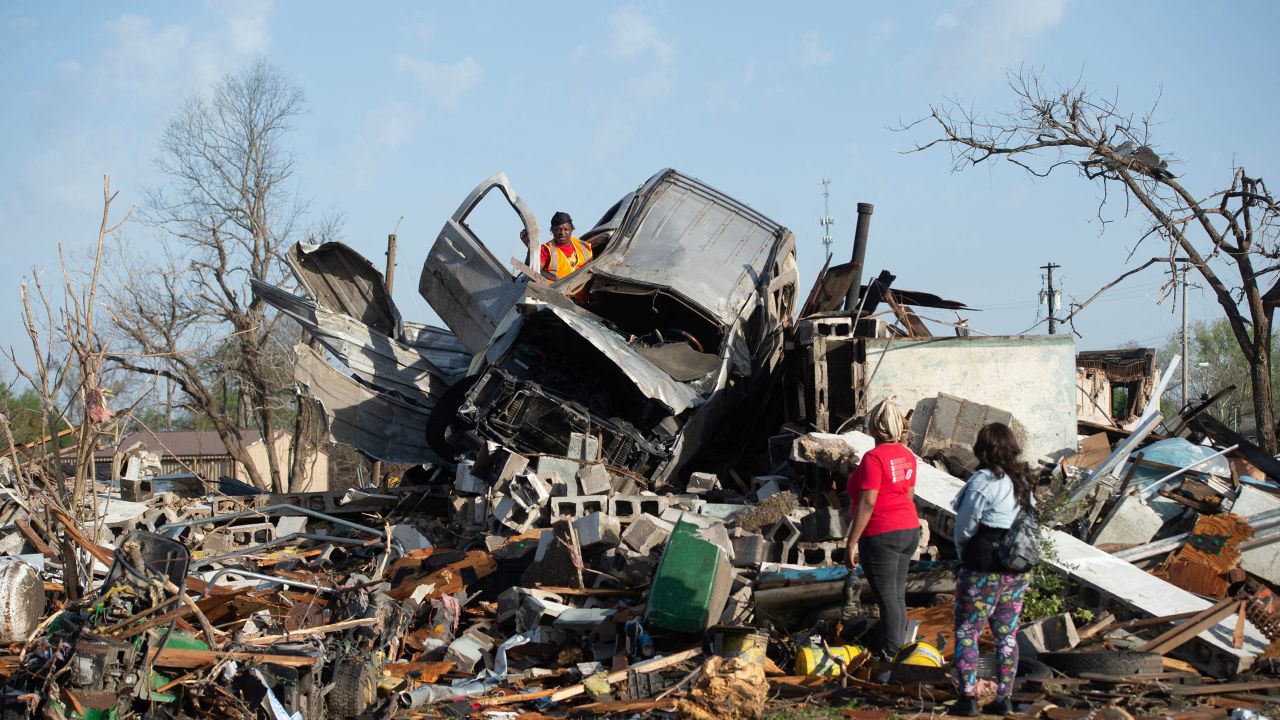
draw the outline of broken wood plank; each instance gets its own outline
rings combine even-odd
[[[380,621],[376,618],[357,618],[324,625],[300,629],[289,633],[273,635],[265,635],[244,640],[242,644],[251,645],[268,645],[300,638],[326,634],[354,628],[375,625]]]
[[[309,667],[317,664],[320,659],[310,656],[247,652],[241,651],[222,651],[165,647],[154,657],[154,664],[159,667],[189,669],[211,664],[227,659],[250,663],[269,663],[292,667]]]
[[[1138,649],[1141,652],[1148,652],[1163,655],[1179,647],[1200,633],[1218,624],[1221,620],[1234,613],[1242,603],[1234,598],[1226,598],[1205,609],[1183,623],[1172,628]]]
[[[1221,683],[1191,687],[1170,688],[1167,692],[1171,695],[1183,697],[1190,696],[1213,695],[1242,692],[1257,690],[1280,689],[1280,680],[1262,680],[1258,681],[1248,681]]]
[[[552,689],[529,693],[519,693],[487,698],[477,699],[473,702],[483,706],[489,706],[519,703],[547,698],[557,702],[584,694],[586,690],[584,684],[579,683],[562,689]],[[702,654],[702,649],[697,647],[638,663],[625,670],[616,671],[608,674],[606,680],[611,684],[619,682],[627,677],[628,673],[632,671],[639,673],[653,672],[667,668],[697,657]]]

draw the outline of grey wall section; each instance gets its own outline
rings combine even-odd
[[[912,420],[913,449],[918,451],[936,395],[941,392],[1009,411],[1026,432],[1024,457],[1029,461],[1075,451],[1077,438],[1075,384],[1076,348],[1070,335],[909,339],[867,339],[866,373],[869,378],[865,395],[868,408],[891,394],[903,411],[916,410]]]

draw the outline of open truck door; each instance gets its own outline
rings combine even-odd
[[[490,191],[499,191],[517,215],[527,234],[529,250],[539,246],[537,221],[533,213],[515,192],[505,174],[500,172],[481,183],[471,192],[443,227],[429,253],[420,279],[419,292],[466,347],[475,354],[484,349],[496,327],[522,294],[524,282],[495,257],[467,223],[468,218]],[[534,255],[529,251],[524,262],[528,263]]]

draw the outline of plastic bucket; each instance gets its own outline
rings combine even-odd
[[[932,645],[923,641],[917,641],[902,647],[893,659],[895,664],[909,665],[938,668],[943,666],[945,661],[941,653]]]
[[[866,651],[864,647],[856,645],[825,647],[812,647],[801,648],[797,655],[795,666],[795,674],[807,676],[836,676],[840,674],[844,667]]]

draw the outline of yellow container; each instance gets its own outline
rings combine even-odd
[[[941,653],[929,643],[921,641],[917,641],[902,647],[896,655],[894,659],[895,664],[909,665],[938,668],[943,666],[945,661]]]
[[[797,656],[795,667],[796,674],[807,676],[836,676],[840,674],[843,668],[867,650],[863,646],[855,645],[824,647],[807,647],[800,650]]]
[[[763,666],[768,645],[768,633],[758,632],[724,632],[721,637],[721,654],[727,658],[739,657],[749,664]]]

